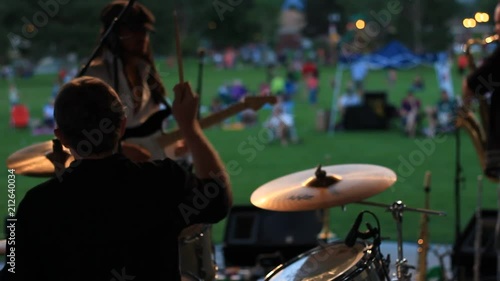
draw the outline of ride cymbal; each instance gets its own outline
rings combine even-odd
[[[261,186],[254,191],[251,196],[251,203],[260,208],[275,211],[299,211],[320,209],[343,205],[360,201],[375,195],[385,190],[392,185],[393,185],[397,178],[396,174],[391,170],[381,166],[366,164],[347,164],[343,165],[336,165],[324,167],[297,172],[271,181]]]

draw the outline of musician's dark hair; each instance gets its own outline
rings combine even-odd
[[[116,55],[121,59],[123,63],[127,63],[127,55],[123,52],[118,35],[120,27],[126,27],[134,29],[141,28],[150,31],[154,30],[155,17],[151,11],[143,5],[136,1],[124,15],[121,20],[114,27],[114,32],[110,33],[104,44],[105,49],[109,50],[112,54]],[[150,72],[147,78],[147,82],[151,91],[151,96],[155,103],[160,104],[166,95],[166,91],[164,87],[154,62],[153,52],[150,43],[147,52],[144,56],[140,57],[150,65]],[[128,4],[128,1],[120,0],[116,0],[106,5],[102,10],[100,17],[102,25],[100,36],[101,39],[105,32],[114,20]],[[133,88],[130,80],[127,76],[127,82],[130,88]],[[102,55],[103,50],[102,49],[99,55]]]
[[[125,109],[117,93],[106,83],[102,80],[98,78],[86,76],[76,78],[62,86],[56,98],[54,108],[54,116],[57,127],[70,143],[70,146],[77,151],[79,155],[86,156],[111,151],[116,148],[120,138],[120,126],[121,122],[125,117]]]

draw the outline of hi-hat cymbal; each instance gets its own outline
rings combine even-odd
[[[397,178],[396,174],[391,170],[387,168],[375,165],[365,164],[346,164],[344,165],[336,165],[316,168],[298,172],[273,180],[261,186],[254,191],[251,196],[251,203],[260,208],[275,211],[299,211],[320,209],[343,205],[360,201],[375,195],[385,190],[392,185],[393,185]]]
[[[15,169],[15,174],[37,177],[50,177],[55,175],[55,168],[54,164],[50,159],[53,152],[53,141],[45,141],[47,142],[38,143],[21,149],[10,155],[7,159],[7,165],[8,169]],[[151,157],[150,153],[141,147],[128,143],[122,143],[122,150],[123,154],[138,161],[147,161]],[[65,169],[75,160],[68,149],[63,147],[63,152],[68,155],[64,165]]]

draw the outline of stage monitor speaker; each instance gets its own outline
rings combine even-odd
[[[373,110],[371,106],[365,105],[359,106],[354,106],[346,108],[346,109],[343,121],[344,128],[347,130],[384,130],[388,128],[388,119],[380,117]]]
[[[227,220],[226,225],[223,249],[225,264],[227,266],[254,266],[259,264],[259,258],[266,256],[272,257],[274,254],[275,259],[269,259],[267,266],[276,266],[308,250],[318,246],[317,236],[320,232],[322,227],[320,212],[316,211],[278,212],[270,211],[261,209],[254,206],[234,206],[231,211]]]
[[[496,276],[496,264],[497,262],[495,244],[495,231],[497,215],[497,210],[489,210],[485,209],[481,211],[481,252],[480,261],[481,265],[480,270],[481,280],[485,280],[492,276]],[[475,254],[475,246],[477,220],[474,214],[465,229],[464,232],[460,234],[458,239],[454,245],[454,252],[452,258],[452,264],[454,269],[458,270],[458,275],[467,279],[473,278],[473,269]],[[458,279],[462,280],[463,278]]]
[[[387,109],[387,93],[382,91],[369,91],[371,92],[366,91],[363,96],[363,100],[364,104],[371,108],[376,115],[380,118],[384,119],[387,118],[386,107]]]

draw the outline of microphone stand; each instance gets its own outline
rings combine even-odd
[[[457,243],[461,232],[460,221],[461,213],[460,210],[460,196],[461,182],[463,181],[462,172],[462,168],[460,158],[461,144],[460,131],[458,127],[456,127],[455,130],[456,149],[455,150],[455,178],[454,180],[455,190],[455,240]],[[458,249],[456,249],[453,252],[456,268],[453,269],[455,277],[460,277],[460,273],[458,267],[460,263],[460,255]]]
[[[114,30],[115,26],[123,17],[126,11],[134,4],[135,0],[129,0],[129,2],[126,7],[122,10],[118,16],[114,18],[114,19],[108,28],[104,33],[100,40],[98,45],[94,50],[87,62],[84,66],[80,71],[76,77],[84,76],[86,72],[90,65],[92,61],[97,55],[102,48],[104,44],[104,43],[109,36]]]
[[[460,136],[460,131],[457,127],[455,130],[456,147],[455,156],[456,156],[455,161],[455,203],[456,201],[455,208],[456,215],[455,218],[455,238],[458,239],[460,232],[460,187],[462,179],[462,169],[460,161],[460,149],[461,145]]]
[[[91,62],[93,61],[104,45],[104,43],[110,35],[114,31],[115,27],[119,21],[121,21],[126,12],[131,8],[135,1],[136,0],[129,0],[128,4],[122,10],[118,16],[114,18],[114,19],[109,26],[100,39],[98,46],[94,49],[90,57],[87,62],[84,66],[75,77],[76,78],[83,76],[86,72],[90,66]],[[115,89],[118,90],[117,83],[118,85],[117,72],[117,65],[116,56],[114,56],[113,65],[114,69],[115,81]],[[122,153],[123,149],[122,148],[121,141],[118,147],[118,153]]]

